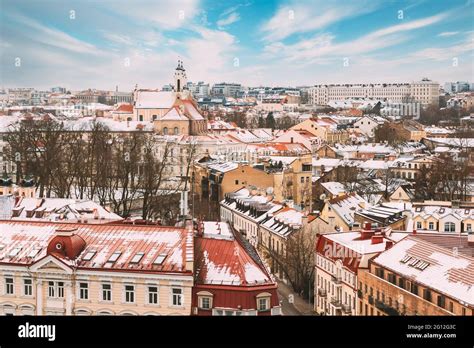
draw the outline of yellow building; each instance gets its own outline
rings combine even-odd
[[[460,237],[444,234],[418,234],[408,236],[369,262],[369,268],[359,272],[359,315],[455,315],[472,316],[474,312],[474,298],[472,294],[472,287],[474,279],[472,251],[474,243],[473,235]],[[458,252],[453,253],[452,246],[456,244]]]
[[[190,315],[193,280],[193,231],[184,228],[152,226],[75,224],[66,224],[0,221],[0,250],[0,281],[1,285],[0,300],[0,314],[9,315]]]

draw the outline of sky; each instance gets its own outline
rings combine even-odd
[[[252,0],[230,1],[206,0],[28,0],[0,0],[0,87],[33,87],[43,89],[60,86],[73,90],[89,88],[129,91],[137,85],[141,88],[159,88],[172,81],[178,58],[183,61],[189,81],[203,81],[208,83],[233,82],[249,86],[299,86],[326,83],[408,82],[427,77],[441,83],[448,81],[474,81],[474,0],[310,0]]]

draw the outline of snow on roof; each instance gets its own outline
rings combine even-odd
[[[74,233],[82,238],[85,242],[85,248],[75,260],[70,260],[79,269],[113,269],[125,271],[134,271],[176,273],[188,272],[193,271],[185,269],[186,261],[186,252],[179,253],[176,249],[187,249],[188,241],[188,232],[184,229],[175,227],[101,224],[86,224],[4,221],[0,221],[0,244],[5,245],[0,251],[0,262],[6,262],[16,264],[31,265],[45,257],[49,241],[55,236],[56,229],[75,229]],[[156,257],[161,254],[167,255],[162,264],[158,265],[153,263]],[[145,254],[138,263],[130,262],[139,251]],[[115,262],[108,262],[111,256],[116,252],[121,254]],[[41,249],[35,257],[27,257],[33,249]],[[8,256],[15,249],[19,249],[18,255],[12,257]],[[85,258],[88,253],[95,251],[94,255],[91,259]]]
[[[233,239],[233,235],[228,224],[224,222],[204,221],[203,224],[203,231],[204,237],[216,238],[229,239]]]
[[[159,118],[162,120],[171,120],[182,121],[186,121],[189,119],[184,115],[182,114],[178,108],[177,106],[173,107],[168,111],[166,113],[163,117]]]
[[[91,223],[101,223],[113,221],[119,221],[123,219],[120,216],[107,210],[100,205],[92,201],[86,200],[81,200],[57,198],[34,198],[20,197],[14,207],[14,211],[18,214],[14,217],[10,216],[12,220],[45,221],[56,221],[60,220],[67,221],[76,221],[81,218],[85,218]],[[34,214],[36,212],[43,213],[39,215]],[[32,216],[28,216],[28,213],[33,214]]]
[[[169,91],[154,91],[140,90],[136,92],[135,108],[163,109],[168,109],[172,107],[176,99],[176,95],[175,92]]]
[[[283,165],[287,166],[289,165],[299,158],[298,156],[269,156],[269,160],[273,163],[279,163],[280,161],[284,164]]]
[[[411,207],[413,218],[420,217],[423,219],[427,219],[433,217],[438,220],[451,215],[456,219],[460,221],[467,219],[474,219],[474,208],[454,208],[445,206],[429,205],[425,205],[421,206],[417,205]]]
[[[256,286],[264,284],[273,284],[271,277],[253,247],[243,240],[235,238],[229,239],[225,239],[207,238],[204,236],[195,238],[196,255],[197,255],[195,264],[196,274],[196,284],[203,284],[241,286]],[[229,226],[230,233],[232,233]]]
[[[328,234],[324,234],[324,237],[348,248],[362,255],[383,252],[386,248],[386,242],[392,239],[383,238],[383,243],[379,243],[373,244],[371,238],[365,239],[360,239],[360,231],[353,231],[355,232],[332,233]]]
[[[464,148],[468,147],[470,148],[474,147],[474,138],[425,138],[428,140],[434,143],[444,144],[444,145],[452,147],[460,147]]]
[[[287,237],[297,230],[302,227],[302,221],[304,214],[292,208],[286,207],[275,213],[266,221],[261,226],[265,228],[273,233],[277,234],[283,237]]]
[[[328,203],[331,207],[333,211],[337,213],[346,224],[351,225],[354,221],[354,214],[356,210],[360,208],[360,203],[369,204],[362,197],[357,194],[353,193],[348,195],[337,197],[328,201]]]
[[[225,172],[224,173],[235,169],[238,168],[238,163],[232,162],[227,162],[223,163],[209,164],[208,167],[209,169],[214,170],[221,172]]]
[[[341,193],[347,192],[345,187],[342,183],[338,182],[324,182],[320,184],[330,193],[333,195],[338,195]]]
[[[431,243],[426,240],[411,235],[396,244],[391,248],[377,256],[373,261],[375,263],[391,270],[407,278],[413,279],[423,285],[469,304],[470,306],[474,306],[474,259],[462,253],[453,253],[452,248],[447,248]],[[417,268],[411,261],[415,262],[415,258],[419,260],[417,263],[421,265],[422,261],[427,264],[426,268],[421,267]],[[407,257],[411,257],[410,262],[400,262]]]

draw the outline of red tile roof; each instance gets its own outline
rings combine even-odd
[[[133,105],[129,104],[121,104],[116,110],[115,108],[115,112],[132,113],[133,111]]]
[[[196,237],[195,240],[196,260],[195,265],[196,272],[195,276],[196,284],[221,285],[245,287],[268,285],[273,285],[274,283],[265,267],[261,261],[251,256],[252,251],[248,252],[251,246],[244,245],[241,241],[231,238],[233,240],[212,238]]]
[[[0,264],[14,264],[31,265],[48,255],[47,249],[49,244],[57,235],[56,230],[75,229],[74,234],[80,237],[85,241],[85,247],[74,261],[64,255],[62,260],[80,269],[110,270],[134,272],[135,271],[156,273],[187,273],[191,274],[192,270],[186,270],[186,259],[192,259],[192,232],[182,228],[157,226],[113,225],[38,222],[0,221]],[[167,255],[161,265],[153,264],[160,254]],[[114,263],[108,261],[115,252],[122,253]],[[140,252],[144,254],[138,262],[131,262],[135,255]],[[94,253],[92,257],[88,260],[85,255]],[[39,250],[33,257],[29,257],[35,250]]]

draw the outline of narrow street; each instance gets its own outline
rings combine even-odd
[[[312,305],[298,295],[294,293],[291,287],[282,282],[278,280],[278,295],[279,295],[282,308],[283,315],[315,315]]]

